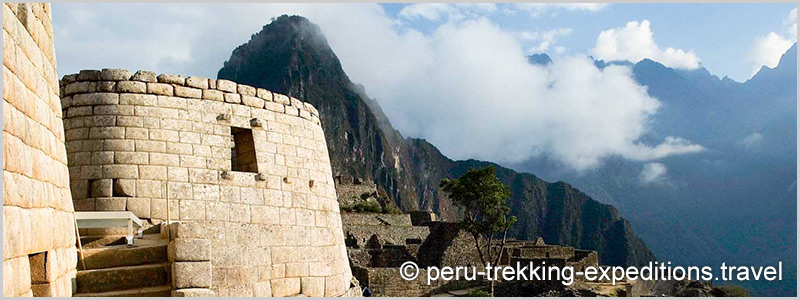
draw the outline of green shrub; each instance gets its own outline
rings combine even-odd
[[[472,289],[464,296],[467,297],[491,297],[490,293],[487,292],[481,289]]]
[[[724,286],[714,287],[711,292],[711,294],[717,297],[749,297],[749,291],[743,287],[736,285],[726,285]]]

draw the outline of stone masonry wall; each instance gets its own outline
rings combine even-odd
[[[167,218],[167,202],[171,219],[181,221],[170,247],[173,264],[173,283],[179,295],[201,295],[193,289],[210,289],[218,296],[283,296],[301,294],[312,296],[334,296],[354,294],[344,240],[341,220],[324,136],[316,108],[297,99],[229,81],[138,71],[134,74],[125,70],[106,69],[101,71],[88,70],[63,77],[61,83],[72,194],[76,209],[93,211],[126,210],[156,223]],[[253,135],[240,138],[233,137],[243,132]],[[198,255],[191,255],[196,248]]]
[[[6,3],[2,6],[3,12],[3,137],[4,160],[3,179],[3,296],[71,296],[77,261],[73,209],[69,191],[69,181],[59,92],[49,4],[26,4]]]

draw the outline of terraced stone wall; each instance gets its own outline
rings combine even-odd
[[[49,4],[4,3],[3,10],[3,194],[3,296],[70,296],[72,292],[72,281],[76,273],[77,257],[75,247],[75,232],[72,200],[70,194],[61,105],[59,101],[59,94],[50,6]]]

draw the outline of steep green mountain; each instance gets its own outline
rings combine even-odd
[[[460,214],[439,191],[438,184],[441,178],[458,176],[470,168],[484,167],[493,163],[477,161],[454,161],[442,155],[436,147],[421,139],[405,138],[393,128],[377,103],[366,96],[363,88],[351,82],[318,27],[301,16],[281,16],[252,36],[250,41],[236,48],[219,73],[219,77],[287,94],[311,103],[319,110],[331,157],[334,174],[347,178],[371,179],[388,193],[403,210],[429,209],[436,211],[445,219],[454,220]],[[513,213],[520,221],[513,230],[514,237],[526,239],[542,236],[546,242],[598,250],[602,263],[614,265],[641,265],[655,259],[654,255],[636,235],[626,220],[620,217],[615,208],[598,202],[564,182],[548,183],[531,174],[521,173],[497,166],[498,177],[512,189],[510,204]]]

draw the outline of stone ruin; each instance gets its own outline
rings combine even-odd
[[[3,172],[3,296],[70,296],[72,292],[72,280],[76,274],[77,255],[75,249],[76,240],[72,201],[69,190],[69,182],[62,116],[59,94],[50,5],[44,4],[5,3],[3,7],[3,130],[4,167]]]
[[[400,275],[400,266],[407,261],[415,262],[421,269],[430,266],[442,267],[475,266],[482,265],[477,255],[473,238],[467,233],[461,230],[458,223],[439,221],[434,213],[423,211],[413,211],[406,214],[366,214],[342,213],[343,227],[345,232],[347,249],[354,275],[363,286],[367,287],[377,296],[396,296],[400,297],[429,296],[448,291],[476,287],[480,282],[438,280],[429,285],[424,275],[414,280],[406,281]],[[548,265],[571,266],[576,270],[583,270],[590,265],[598,266],[597,251],[581,250],[571,247],[545,244],[542,238],[538,238],[534,241],[508,241],[500,262],[501,265],[514,265],[518,262],[525,264],[532,262],[537,265],[544,263]]]
[[[337,296],[361,293],[349,270],[327,147],[317,111],[313,106],[294,98],[230,81],[138,71],[134,73],[119,69],[83,70],[79,74],[65,75],[61,81],[67,154],[69,163],[72,197],[77,211],[130,211],[140,218],[158,224],[168,219],[177,223],[170,225],[171,240],[169,244],[172,284],[178,292],[191,292],[193,296],[211,294],[199,290],[209,290],[218,296]],[[198,252],[206,254],[196,258]]]
[[[57,79],[50,4],[3,4],[3,111],[4,117],[3,296],[150,296],[358,296],[362,293],[350,271],[328,153],[317,109],[295,98],[225,80],[128,71],[119,69],[87,70]],[[130,211],[146,223],[145,235],[130,248],[119,244],[121,232],[116,229],[80,229],[78,233],[73,211]],[[80,240],[83,251],[75,251]]]

